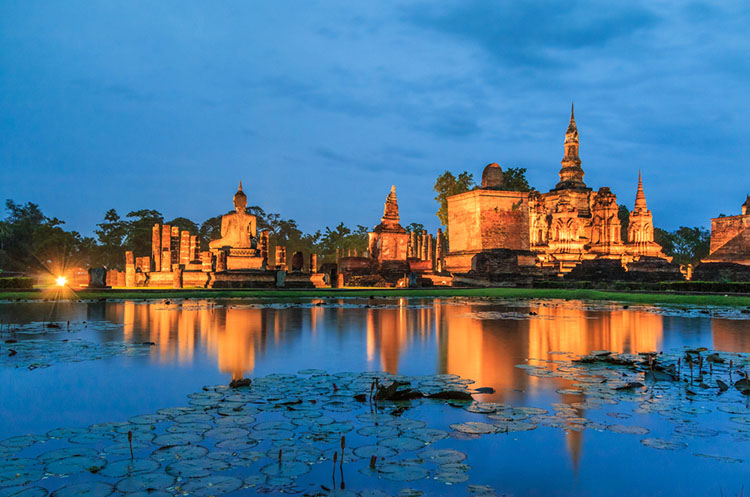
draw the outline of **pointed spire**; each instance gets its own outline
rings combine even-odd
[[[239,184],[238,191],[242,191],[242,183],[240,179]]]
[[[569,126],[566,132],[566,135],[575,134],[575,138],[577,139],[577,126],[575,121],[574,112],[574,104],[572,101],[571,106],[571,115],[570,119]]]
[[[647,210],[647,205],[645,195],[644,193],[641,172],[639,169],[639,177],[638,182],[637,193],[635,203],[635,210]]]

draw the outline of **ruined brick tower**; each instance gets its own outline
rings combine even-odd
[[[406,261],[408,241],[409,236],[406,231],[399,223],[400,220],[395,185],[393,185],[386,199],[384,207],[384,212],[379,225],[377,225],[369,235],[368,249],[371,257],[379,261],[390,260],[395,260]]]

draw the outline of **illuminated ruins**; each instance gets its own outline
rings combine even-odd
[[[450,237],[450,251],[446,259],[447,269],[453,272],[464,273],[477,269],[477,262],[483,260],[480,254],[488,255],[494,252],[506,272],[534,273],[533,268],[541,269],[547,273],[565,274],[584,262],[604,259],[618,261],[627,268],[628,264],[654,258],[668,262],[660,246],[654,240],[654,227],[651,213],[647,206],[640,173],[636,194],[635,207],[630,213],[626,240],[621,239],[621,226],[616,195],[606,186],[596,191],[586,185],[579,155],[579,134],[572,108],[570,122],[565,134],[564,155],[557,185],[547,193],[513,191],[505,189],[502,170],[497,163],[489,164],[483,171],[481,186],[477,189],[448,198],[448,230]]]
[[[126,252],[125,287],[162,287],[181,288],[188,287],[211,288],[279,287],[310,287],[322,284],[322,275],[317,274],[315,253],[310,255],[310,265],[305,267],[303,253],[293,253],[291,264],[287,264],[286,246],[276,245],[272,256],[270,235],[267,230],[258,232],[256,216],[246,212],[247,198],[241,183],[233,198],[234,211],[222,216],[220,238],[209,242],[209,250],[201,250],[200,237],[175,226],[155,224],[152,231],[152,251],[150,256],[135,257],[132,251]]]

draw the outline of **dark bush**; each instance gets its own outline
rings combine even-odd
[[[34,285],[34,279],[27,277],[0,277],[0,289],[32,289]]]

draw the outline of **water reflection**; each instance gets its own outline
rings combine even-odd
[[[523,307],[435,299],[417,302],[400,299],[377,305],[353,305],[352,301],[312,301],[304,305],[266,306],[255,304],[216,305],[209,302],[196,302],[174,305],[127,302],[105,305],[102,316],[88,316],[124,323],[123,340],[155,342],[153,357],[161,363],[189,364],[198,352],[215,358],[220,371],[236,377],[252,374],[257,361],[272,350],[281,354],[299,346],[344,350],[346,354],[364,354],[363,368],[399,373],[407,361],[412,370],[416,359],[424,373],[441,372],[474,379],[478,384],[492,386],[497,390],[491,400],[510,401],[516,391],[534,391],[541,381],[514,366],[528,359],[551,360],[558,351],[583,354],[596,350],[633,353],[664,349],[665,322],[675,327],[674,317],[666,321],[662,314],[645,310],[605,309],[587,309],[584,305],[531,303]],[[750,336],[740,332],[746,321],[714,318],[710,320],[710,348],[729,351],[750,351]],[[335,367],[335,357],[329,356],[330,364],[318,367]],[[361,343],[363,350],[356,350]]]

